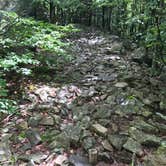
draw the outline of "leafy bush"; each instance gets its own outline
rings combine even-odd
[[[2,74],[8,72],[14,71],[23,75],[28,75],[32,73],[31,69],[34,65],[35,68],[39,66],[49,67],[57,65],[59,57],[64,57],[66,60],[70,57],[65,50],[69,45],[69,44],[62,41],[62,39],[72,32],[76,31],[72,25],[64,26],[58,26],[40,21],[36,21],[31,18],[23,18],[19,17],[16,13],[10,12],[0,11],[0,28],[1,32],[0,33],[0,70]],[[5,80],[4,80],[1,75],[0,80],[0,112],[13,112],[16,108],[11,106],[16,103],[13,101],[9,100],[7,94],[7,89]]]

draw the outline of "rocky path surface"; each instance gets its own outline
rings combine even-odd
[[[70,39],[68,39],[73,45],[73,54],[75,58],[71,63],[66,65],[54,75],[44,75],[43,78],[52,77],[51,81],[47,83],[42,82],[30,84],[25,90],[24,98],[26,102],[21,102],[20,107],[21,115],[11,115],[0,123],[0,165],[7,166],[11,165],[26,166],[36,165],[45,166],[55,166],[53,165],[67,166],[71,165],[78,166],[125,166],[129,165],[136,166],[166,166],[166,111],[166,89],[164,80],[157,78],[153,78],[149,76],[149,71],[145,64],[140,65],[132,61],[132,57],[140,58],[143,53],[141,49],[135,49],[132,53],[125,49],[124,45],[117,36],[107,35],[103,35],[98,32],[87,31],[80,32]]]

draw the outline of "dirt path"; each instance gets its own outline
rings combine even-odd
[[[69,41],[73,43],[72,52],[76,58],[70,64],[66,65],[54,75],[50,73],[49,77],[51,81],[47,83],[42,83],[30,84],[25,91],[25,102],[20,105],[21,116],[12,115],[7,122],[3,121],[1,125],[0,165],[31,165],[52,166],[58,164],[64,166],[72,163],[76,166],[86,166],[90,165],[107,166],[121,166],[130,165],[132,162],[138,165],[141,163],[153,165],[166,163],[164,153],[160,152],[160,155],[152,154],[159,148],[163,150],[166,142],[165,138],[166,128],[166,114],[161,110],[165,109],[164,101],[166,93],[162,93],[165,89],[164,83],[148,76],[149,72],[145,65],[140,66],[131,60],[133,55],[123,48],[123,44],[117,36],[103,35],[99,32],[85,31],[78,34]],[[90,164],[88,160],[89,152],[93,149],[98,152],[96,164]],[[48,76],[42,75],[43,78]]]

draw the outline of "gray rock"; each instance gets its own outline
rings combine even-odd
[[[157,151],[152,154],[149,154],[149,155],[145,157],[143,164],[145,166],[165,166],[166,164],[166,147],[159,147]]]
[[[12,154],[10,150],[8,141],[2,141],[4,142],[0,142],[0,163],[6,162],[10,163],[11,157],[12,159]]]
[[[155,118],[159,120],[163,120],[166,121],[166,115],[162,114],[163,113],[156,112]]]
[[[166,132],[166,125],[165,124],[152,121],[148,122],[154,125],[154,126],[158,128],[159,132],[165,134]]]
[[[110,124],[110,119],[99,119],[98,122],[99,123],[104,126],[106,126]]]
[[[109,54],[118,54],[123,50],[123,46],[122,43],[118,43],[117,42],[113,43],[113,45],[109,48],[108,46],[106,49],[106,53]]]
[[[159,155],[150,155],[144,159],[146,161],[142,164],[145,166],[165,166],[166,164],[166,156],[163,154]]]
[[[54,118],[51,116],[46,116],[48,117],[44,117],[40,120],[39,124],[42,125],[49,126],[53,126],[54,124]]]
[[[38,131],[33,129],[30,129],[26,131],[26,136],[32,146],[34,146],[40,144],[42,140]]]
[[[82,134],[81,139],[83,139],[87,137],[91,137],[92,135],[92,133],[88,130],[83,130]]]
[[[139,130],[134,127],[131,127],[129,131],[131,137],[138,142],[143,145],[152,146],[157,146],[161,144],[161,141],[162,139],[154,135],[148,134],[145,133]]]
[[[97,112],[94,113],[93,116],[94,119],[109,119],[109,118],[111,115],[113,111],[112,110],[110,107],[110,105],[106,104],[108,105],[100,105],[96,107]]]
[[[109,135],[108,138],[109,141],[116,149],[121,150],[126,141],[127,141],[128,137],[126,135],[118,134],[112,134],[114,135]]]
[[[93,137],[88,137],[84,139],[83,142],[83,148],[87,151],[93,147],[95,145],[96,141]]]
[[[37,127],[39,123],[40,119],[39,117],[30,117],[28,121],[28,125],[32,127]]]
[[[91,165],[88,161],[88,159],[79,155],[72,155],[69,157],[69,161],[75,166],[91,166]]]
[[[143,103],[150,106],[153,102],[147,98],[145,99],[143,99]]]
[[[131,138],[130,137],[124,145],[123,144],[123,149],[124,147],[127,151],[128,150],[133,153],[140,155],[142,154],[142,149],[141,144]]]
[[[166,100],[165,102],[164,100],[160,102],[160,109],[162,110],[166,110]]]
[[[74,126],[73,125],[69,125],[67,126],[66,126],[64,130],[63,130],[72,143],[77,144],[79,141],[81,135],[82,129],[82,127],[78,125]]]
[[[27,130],[28,128],[28,123],[25,121],[21,121],[18,125],[17,123],[17,127],[21,129],[22,130]]]
[[[142,131],[150,133],[158,133],[159,132],[158,128],[153,125],[150,124],[140,119],[138,119],[138,121],[133,122],[134,127]]]
[[[30,143],[26,143],[19,149],[22,150],[24,152],[31,149],[32,147]]]
[[[98,134],[102,136],[105,136],[107,134],[108,130],[108,129],[103,126],[99,124],[93,124],[92,127],[93,130]]]
[[[108,151],[113,152],[113,148],[110,143],[106,140],[104,140],[104,142],[103,140],[101,144],[103,145],[104,149],[106,149]]]
[[[111,105],[112,105],[116,104],[115,100],[115,96],[108,96],[105,102]]]
[[[128,83],[124,82],[119,82],[114,85],[114,86],[118,88],[124,88],[128,86]]]
[[[64,155],[60,155],[56,157],[58,158],[55,159],[55,164],[59,166],[64,166],[65,162],[67,164],[69,162],[68,158]]]
[[[32,161],[38,164],[40,164],[42,160],[46,159],[47,157],[48,156],[44,154],[39,152],[39,153],[34,154],[22,155],[18,156],[18,160],[22,160],[27,162]]]
[[[113,164],[114,161],[112,157],[111,156],[110,152],[99,152],[98,155],[98,160],[100,161],[104,161],[110,164]],[[102,164],[101,166],[103,166]]]
[[[70,145],[70,139],[66,133],[62,132],[62,133],[58,135],[55,137],[54,138],[54,139],[49,145],[50,148],[53,149],[60,148],[69,149]]]

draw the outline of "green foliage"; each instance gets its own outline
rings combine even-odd
[[[0,112],[7,113],[11,113],[15,112],[17,108],[16,106],[16,102],[12,100],[6,99],[7,95],[7,91],[8,92],[6,88],[6,82],[5,80],[0,78]]]
[[[34,65],[39,63],[40,62],[32,58],[33,54],[31,53],[24,54],[20,55],[15,54],[17,53],[11,52],[4,58],[0,59],[0,63],[1,69],[2,67],[4,71],[9,71],[14,70],[18,72],[22,69],[24,69],[19,67],[22,66],[25,64],[30,64]]]
[[[16,110],[16,102],[9,99],[8,94],[7,88],[5,80],[5,74],[13,71],[21,75],[29,75],[33,73],[33,68],[41,67],[45,68],[48,67],[55,67],[58,65],[59,57],[63,57],[68,60],[70,56],[66,53],[65,49],[70,45],[63,42],[62,39],[75,30],[73,26],[69,25],[64,27],[51,24],[40,21],[36,21],[31,18],[23,18],[19,17],[16,13],[0,11],[0,28],[1,32],[0,37],[0,71],[4,77],[1,76],[0,81],[0,112],[11,113]]]

